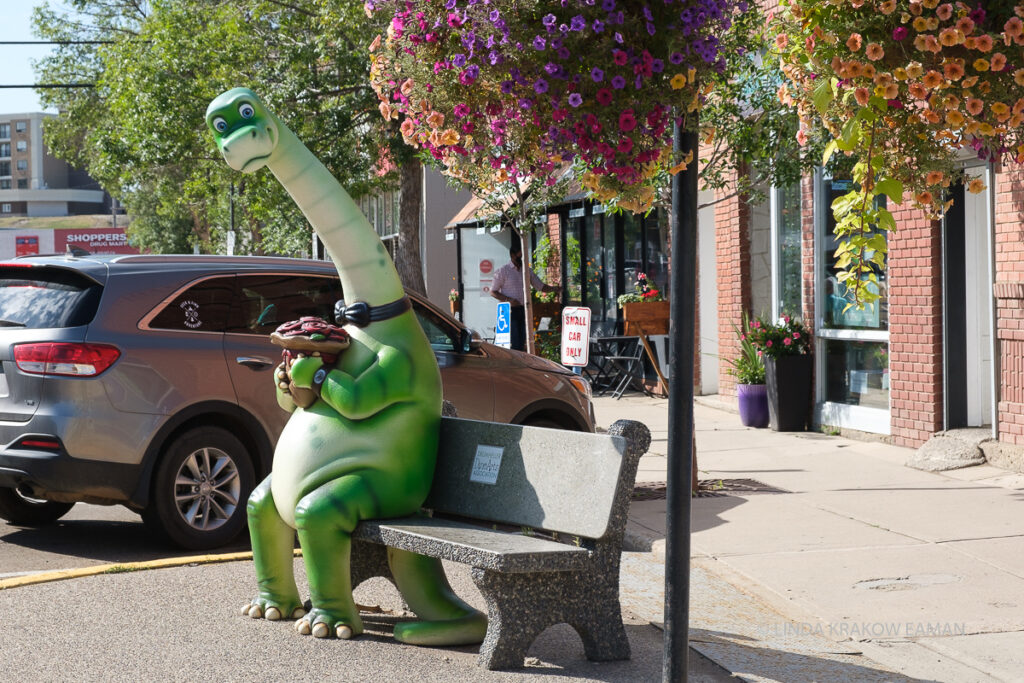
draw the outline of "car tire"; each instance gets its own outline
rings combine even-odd
[[[199,427],[187,431],[177,437],[167,446],[154,474],[150,503],[143,515],[147,526],[162,534],[173,544],[188,550],[205,550],[222,546],[234,540],[246,526],[246,504],[255,484],[255,475],[251,457],[239,439],[226,430],[216,427]]]
[[[11,524],[19,526],[39,526],[53,523],[66,514],[73,507],[75,503],[65,503],[35,499],[25,495],[14,488],[0,488],[0,517]]]

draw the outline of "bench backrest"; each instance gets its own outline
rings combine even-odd
[[[445,417],[442,421],[437,465],[432,489],[424,506],[436,512],[552,531],[595,539],[601,538],[608,527],[626,447],[625,439],[617,436],[502,424]]]

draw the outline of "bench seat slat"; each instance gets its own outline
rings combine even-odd
[[[560,543],[546,539],[479,527],[457,521],[439,518],[409,517],[398,519],[364,521],[356,529],[352,537],[359,539],[442,559],[463,563],[475,567],[510,573],[544,571],[564,571],[585,569],[588,565],[591,553],[586,548]]]

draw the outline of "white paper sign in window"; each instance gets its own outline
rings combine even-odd
[[[478,445],[473,464],[470,476],[470,481],[474,482],[494,485],[496,483],[500,467],[503,451],[502,447],[482,445]]]

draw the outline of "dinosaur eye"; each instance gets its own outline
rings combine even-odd
[[[228,126],[226,120],[223,118],[218,116],[212,120],[212,124],[213,128],[219,132],[225,132]]]
[[[251,104],[243,103],[239,106],[238,111],[242,118],[247,119],[254,117],[255,111]]]

